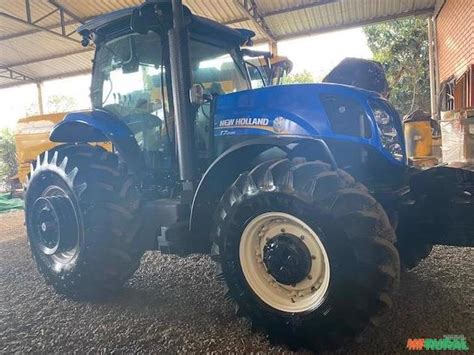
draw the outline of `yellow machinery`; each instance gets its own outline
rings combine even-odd
[[[404,127],[405,139],[406,143],[407,155],[410,158],[414,157],[416,158],[430,156],[432,155],[432,132],[431,125],[430,121],[413,121],[409,122],[405,122]]]
[[[39,154],[52,148],[56,145],[49,140],[49,134],[55,124],[62,120],[65,114],[66,113],[56,113],[22,118],[18,122],[15,134],[18,164],[19,165],[17,177],[21,184],[25,184],[27,175],[30,171],[30,164]]]
[[[18,121],[15,134],[16,147],[18,163],[18,173],[16,178],[21,185],[26,184],[26,178],[30,170],[30,165],[36,158],[40,154],[55,147],[57,144],[50,141],[49,139],[49,135],[54,125],[61,121],[67,113],[55,113],[53,114],[40,115],[22,118]],[[111,143],[103,145],[106,149],[111,150]]]
[[[404,119],[404,132],[406,147],[406,153],[410,163],[421,168],[433,166],[438,163],[438,159],[433,154],[433,141],[431,119],[429,115],[421,111],[416,111]]]

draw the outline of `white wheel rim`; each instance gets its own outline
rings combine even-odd
[[[260,215],[251,220],[245,229],[241,237],[239,251],[239,257],[243,273],[248,284],[255,294],[265,303],[271,307],[280,311],[290,313],[298,313],[312,311],[318,308],[324,300],[329,287],[330,277],[330,267],[328,255],[317,233],[301,220],[289,214],[277,212],[268,212]],[[311,255],[311,266],[308,276],[296,284],[288,285],[278,282],[268,271],[263,258],[265,245],[274,237],[280,235],[282,231],[300,239],[304,244]]]

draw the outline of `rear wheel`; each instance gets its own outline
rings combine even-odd
[[[395,234],[382,207],[368,194],[366,189],[343,171],[333,171],[328,164],[317,161],[306,161],[300,158],[290,161],[286,159],[262,163],[250,172],[242,174],[223,196],[216,214],[216,231],[213,252],[229,289],[229,296],[236,301],[240,313],[250,318],[254,326],[266,330],[272,339],[296,346],[303,345],[315,350],[343,345],[344,341],[359,334],[371,324],[377,324],[391,304],[391,293],[398,283],[400,265],[397,251],[394,246]]]
[[[62,146],[53,151],[42,154],[32,168],[25,197],[26,215],[26,224],[31,250],[39,271],[52,286],[60,293],[76,299],[100,298],[113,295],[116,291],[137,269],[144,251],[144,243],[139,240],[138,233],[140,222],[138,215],[140,198],[134,178],[121,168],[117,157],[101,148],[84,145]]]

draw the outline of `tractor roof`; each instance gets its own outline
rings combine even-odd
[[[185,15],[188,19],[191,33],[222,41],[226,43],[239,46],[248,42],[256,35],[253,31],[242,29],[233,29],[212,20],[192,14],[188,8],[184,5],[185,11]],[[102,15],[92,19],[78,28],[77,32],[83,36],[89,36],[91,33],[96,34],[100,34],[99,38],[108,37],[109,34],[122,33],[127,30],[130,30],[129,26],[132,14],[134,10],[140,6],[123,9]]]

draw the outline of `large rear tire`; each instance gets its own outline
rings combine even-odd
[[[57,292],[75,299],[94,299],[112,296],[139,266],[144,250],[144,244],[139,238],[140,219],[138,212],[140,196],[134,177],[128,174],[120,164],[117,156],[101,148],[86,145],[60,146],[60,147],[42,154],[32,166],[25,197],[26,223],[28,236],[33,257],[39,271]]]
[[[342,170],[333,171],[327,163],[296,158],[265,162],[240,176],[222,197],[216,214],[215,239],[213,253],[228,287],[229,296],[237,303],[239,313],[251,319],[253,326],[267,331],[272,339],[295,346],[304,346],[315,350],[337,347],[379,321],[391,304],[391,293],[398,284],[400,268],[398,253],[394,246],[395,234],[383,209],[368,193],[364,187]]]

